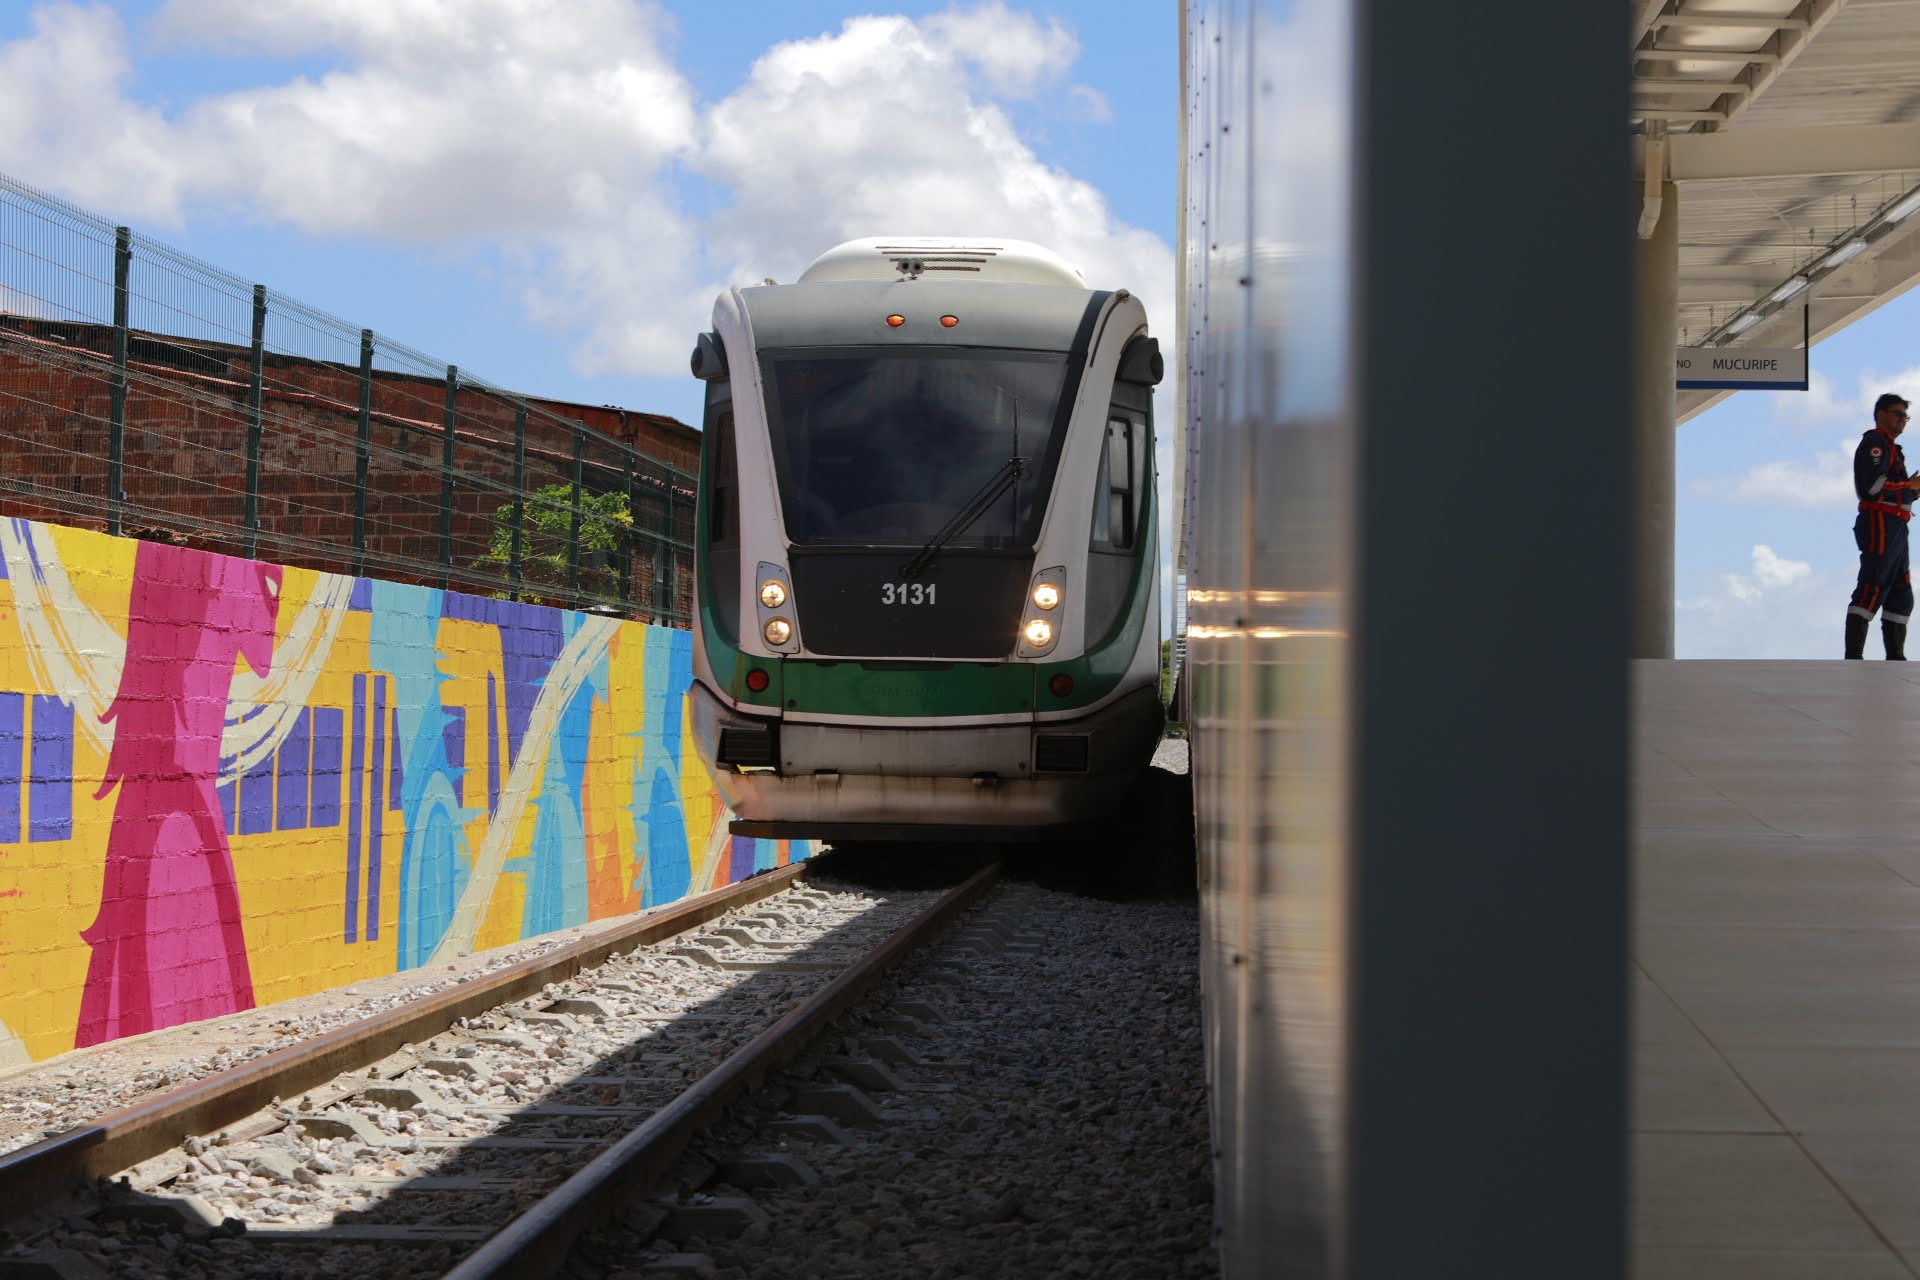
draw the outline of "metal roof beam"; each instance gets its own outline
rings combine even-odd
[[[1808,19],[1755,14],[1741,14],[1706,12],[1682,12],[1654,17],[1651,25],[1655,28],[1715,28],[1760,31],[1770,33],[1780,30],[1804,31],[1809,27]]]
[[[1920,227],[1877,244],[1873,254],[1839,269],[1814,289],[1811,300],[1811,336],[1815,345],[1920,284]],[[1742,336],[1737,346],[1793,346],[1799,343],[1802,322],[1797,304],[1780,309]],[[1684,423],[1733,393],[1681,391],[1677,396],[1678,423]]]
[[[1721,62],[1744,65],[1750,63],[1773,64],[1780,60],[1781,54],[1769,51],[1730,51],[1707,49],[1637,48],[1630,54],[1636,60],[1689,61]]]
[[[1845,6],[1848,0],[1804,0],[1795,11],[1804,14],[1804,25],[1798,29],[1779,31],[1771,42],[1778,51],[1778,57],[1752,77],[1753,92],[1732,105],[1730,115],[1736,118],[1762,96],[1788,67],[1810,48],[1815,38]]]
[[[1707,134],[1676,134],[1668,137],[1670,175],[1674,181],[1699,181],[1920,172],[1920,123],[1724,131]]]
[[[1651,27],[1654,19],[1665,6],[1666,0],[1638,0],[1635,19],[1630,29],[1633,43],[1637,44]]]
[[[1637,92],[1664,93],[1707,93],[1717,95],[1727,93],[1745,94],[1751,92],[1751,87],[1744,83],[1698,79],[1641,77],[1632,81],[1631,88]]]
[[[1767,296],[1777,288],[1792,269],[1775,268],[1768,271],[1749,271],[1736,275],[1697,277],[1683,269],[1678,286],[1679,305],[1718,305],[1723,304],[1743,306]]]

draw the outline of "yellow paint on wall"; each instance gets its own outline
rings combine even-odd
[[[328,623],[337,624],[310,689],[297,693],[303,707],[338,711],[342,728],[338,777],[315,773],[308,785],[338,791],[308,793],[308,826],[228,835],[256,1004],[265,1004],[395,971],[406,820],[386,795],[389,760],[375,779],[372,735],[387,735],[391,724],[372,724],[373,687],[383,674],[369,671],[371,617],[363,610],[340,609],[342,583],[310,570],[290,567],[282,574],[275,646],[285,645],[309,601],[329,602]],[[79,935],[95,919],[118,791],[97,797],[106,754],[83,733],[74,735],[70,838],[0,843],[0,1022],[36,1060],[71,1048],[91,949]],[[569,855],[588,859],[591,914],[602,916],[631,908],[637,897],[634,777],[646,729],[681,691],[646,688],[646,646],[673,638],[635,622],[618,629],[605,652],[606,687],[591,711],[584,791],[585,848]],[[506,690],[502,631],[492,624],[444,619],[437,626],[442,705],[464,711],[466,837],[470,849],[478,849],[487,835],[488,715],[491,708],[506,751]],[[81,530],[37,526],[34,534],[54,549],[88,627],[124,636],[138,544]],[[666,745],[677,764],[695,893],[725,875],[724,811],[692,747],[691,724],[682,707],[680,740]],[[30,729],[34,695],[49,697],[17,615],[12,583],[0,578],[0,693],[22,694]],[[354,866],[370,871],[373,830],[381,832],[379,880],[348,894],[355,677],[364,679],[361,838]],[[528,885],[524,871],[500,874],[474,943],[488,949],[521,940]],[[545,772],[542,761],[529,761],[520,773],[533,801],[521,809],[508,856],[524,856],[531,848]],[[339,815],[333,826],[310,825],[315,793]],[[278,769],[269,768],[264,800],[277,816]],[[378,895],[377,933],[365,930],[366,904]],[[497,761],[501,786],[509,785],[511,760]]]
[[[107,759],[83,733],[74,734],[70,791],[71,835],[66,839],[0,844],[0,1017],[35,1059],[70,1049],[91,951],[80,934],[96,917],[115,798],[94,796]],[[98,611],[124,629],[132,566],[131,549],[65,566],[77,593]],[[0,581],[0,690],[23,693],[24,727],[31,737],[36,695],[44,697],[23,644],[10,581]],[[17,800],[23,838],[31,820],[29,788],[22,786]],[[23,744],[22,763],[28,776],[35,770],[31,742]],[[125,565],[118,583],[111,572],[117,562]],[[92,542],[104,544],[117,551],[117,545],[96,536]]]
[[[607,720],[609,735],[608,750],[618,765],[608,798],[622,820],[614,822],[619,844],[619,860],[629,910],[639,907],[641,898],[641,855],[632,812],[635,777],[640,762],[641,732],[645,722],[645,648],[648,632],[644,627],[624,628],[615,638],[609,650]]]
[[[509,869],[500,875],[481,926],[474,936],[476,950],[486,950],[520,941],[526,901],[526,876],[524,872]],[[520,821],[510,844],[517,855],[525,854],[531,847],[538,816],[537,801],[541,793],[542,775],[534,774],[528,803],[522,808]]]

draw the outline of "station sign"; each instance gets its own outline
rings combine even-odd
[[[1808,390],[1808,353],[1805,347],[1779,348],[1732,347],[1727,348],[1677,347],[1675,359],[1675,389],[1743,389]]]

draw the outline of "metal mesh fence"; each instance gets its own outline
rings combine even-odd
[[[95,527],[321,569],[618,613],[684,627],[690,615],[696,449],[684,428],[646,414],[541,401],[500,389],[447,363],[215,268],[0,174],[0,500],[8,514]]]

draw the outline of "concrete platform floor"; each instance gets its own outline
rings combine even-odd
[[[1666,662],[1638,664],[1635,1190],[1636,1280],[1911,1280],[1920,1274],[1920,664],[1821,662]]]

